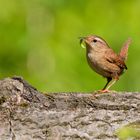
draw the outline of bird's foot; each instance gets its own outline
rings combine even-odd
[[[101,93],[109,93],[111,91],[107,89],[103,89],[98,91]]]

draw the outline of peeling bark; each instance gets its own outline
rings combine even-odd
[[[140,126],[140,94],[138,93],[125,92],[121,94],[115,93],[102,94],[96,95],[88,93],[89,94],[75,93],[51,93],[43,94],[38,91],[21,78],[19,77],[15,77],[11,78],[7,78],[0,81],[0,140],[64,140],[118,140],[116,133],[117,130],[123,126],[135,123]]]

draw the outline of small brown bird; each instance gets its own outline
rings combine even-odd
[[[98,36],[94,35],[92,35],[85,37],[81,37],[80,39],[80,43],[82,46],[84,42],[86,49],[86,55],[89,66],[96,72],[106,78],[107,78],[107,82],[103,89],[102,88],[101,92],[108,92],[110,87],[118,80],[119,80],[119,76],[123,73],[125,69],[127,69],[125,62],[127,58],[128,49],[130,42],[131,44],[131,39],[128,39],[123,46],[119,54],[116,54],[109,46],[105,40]]]

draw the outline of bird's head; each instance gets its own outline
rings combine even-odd
[[[95,35],[91,35],[86,37],[82,37],[81,36],[80,41],[81,46],[84,46],[88,49],[86,50],[100,51],[106,48],[110,48],[109,47],[105,40],[100,37],[99,37]]]

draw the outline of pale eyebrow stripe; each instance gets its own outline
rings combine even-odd
[[[98,41],[103,42],[103,40],[97,37],[95,39]]]
[[[103,44],[105,44],[109,47],[108,43],[102,38],[101,38],[97,36],[96,35],[95,39]]]

